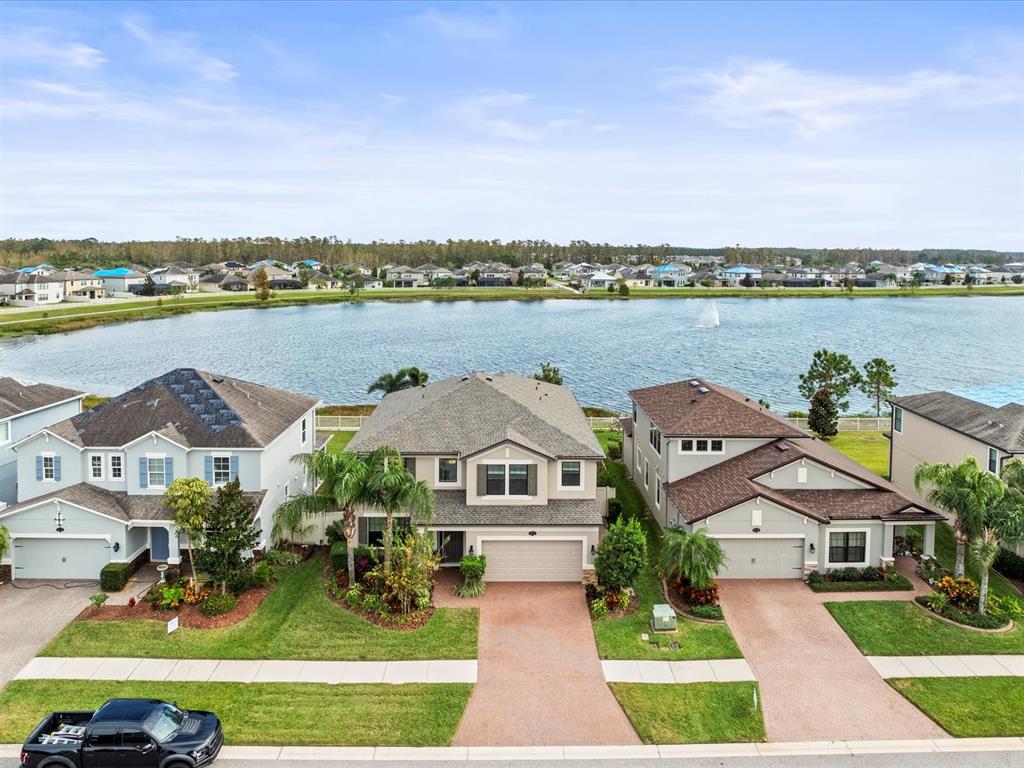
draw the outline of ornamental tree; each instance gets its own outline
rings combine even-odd
[[[215,581],[220,582],[222,592],[226,592],[226,584],[246,567],[247,558],[244,553],[250,554],[260,541],[260,531],[254,521],[255,509],[254,504],[241,490],[239,480],[236,478],[218,490],[207,517],[202,538],[195,555],[195,564]]]
[[[174,480],[164,493],[164,502],[174,512],[173,520],[177,528],[185,534],[187,547],[191,558],[193,553],[193,536],[197,534],[201,535],[209,514],[212,495],[211,487],[203,480],[198,478],[181,477]],[[192,562],[193,572],[196,571]]]
[[[599,546],[594,562],[598,583],[610,590],[621,590],[634,584],[639,576],[647,560],[647,542],[644,530],[638,519],[621,517],[610,526]]]

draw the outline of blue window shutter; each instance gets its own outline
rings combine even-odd
[[[43,456],[39,454],[36,458],[36,481],[43,481]]]
[[[146,457],[139,457],[139,484],[140,488],[148,488],[148,463]]]
[[[230,456],[230,467],[231,479],[234,480],[238,478],[239,470],[239,456]]]
[[[212,485],[214,481],[213,472],[213,456],[204,456],[204,479],[207,484]]]
[[[173,466],[173,457],[166,457],[164,461],[165,469],[165,486],[169,486],[174,479]]]
[[[61,456],[54,456],[54,481],[61,481]]]

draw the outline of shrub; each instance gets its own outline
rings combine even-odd
[[[713,583],[711,587],[705,588],[698,588],[688,584],[679,584],[678,589],[681,596],[686,603],[691,606],[717,605],[719,601],[719,588],[717,583]]]
[[[344,600],[348,606],[353,608],[362,606],[363,594],[362,588],[357,582],[357,584],[350,586],[344,594]]]
[[[889,591],[910,590],[914,588],[909,580],[897,574],[896,578],[871,581],[832,581],[808,582],[808,586],[815,592],[831,592],[835,593],[869,591]]]
[[[202,589],[194,579],[190,579],[183,588],[183,601],[187,604],[198,604],[208,596],[208,591]]]
[[[329,558],[332,571],[347,571],[348,563],[348,558],[347,543],[344,539],[333,542],[330,547],[330,553]]]
[[[128,608],[133,608],[136,606],[137,602],[136,598],[133,596],[129,598],[127,604]]]
[[[945,594],[951,604],[960,608],[972,608],[977,604],[979,596],[978,585],[972,580],[968,578],[955,578],[951,576],[944,576],[934,584],[936,591]]]
[[[602,461],[596,477],[596,485],[599,487],[614,487],[614,480],[610,472]]]
[[[1005,596],[989,593],[987,597],[987,602],[986,609],[988,614],[997,619],[1004,621],[1013,620],[1019,622],[1024,614],[1024,606],[1019,599],[1009,596]]]
[[[466,555],[460,561],[460,570],[464,578],[464,583],[456,588],[456,594],[461,597],[475,597],[483,595],[486,588],[483,578],[486,567],[486,556]]]
[[[1005,576],[1024,582],[1024,557],[1019,556],[1009,550],[1001,549],[994,562],[994,568]]]
[[[724,620],[724,615],[721,606],[717,605],[691,605],[687,612],[695,617],[712,620]]]
[[[935,612],[941,614],[948,604],[948,598],[943,592],[932,592],[918,598],[919,602],[926,607]]]
[[[833,581],[842,582],[851,582],[860,580],[860,570],[855,567],[843,567],[845,568],[836,569],[830,572],[830,575]]]
[[[237,603],[235,596],[230,593],[217,593],[207,597],[200,605],[200,611],[207,616],[216,616],[225,614],[234,609]]]
[[[265,559],[259,561],[256,565],[253,570],[252,582],[254,587],[263,587],[269,584],[272,575],[272,571],[269,563]]]
[[[371,570],[376,563],[377,555],[377,549],[363,545],[356,547],[354,552],[355,562],[355,573],[356,581],[360,583],[364,580],[365,574]]]
[[[882,572],[880,568],[873,566],[868,566],[861,569],[860,574],[860,581],[878,581],[882,580]]]
[[[110,596],[104,592],[102,592],[91,596],[89,599],[93,607],[98,608],[102,607],[106,603]]]
[[[246,567],[233,575],[227,582],[227,587],[230,592],[237,596],[241,595],[253,587],[253,573],[251,568]]]
[[[944,593],[938,591],[916,598],[917,602],[932,611],[955,622],[980,629],[998,629],[1008,624],[1008,618],[995,616],[991,614],[981,614],[965,612],[950,602]]]
[[[610,590],[621,590],[634,584],[647,560],[647,539],[640,521],[634,518],[620,518],[609,529],[599,545],[594,563],[598,583]]]
[[[590,603],[590,610],[592,618],[597,619],[601,619],[607,617],[609,613],[609,609],[607,603],[604,598],[597,598]]]
[[[118,592],[123,590],[127,584],[131,573],[129,563],[109,563],[100,570],[100,587],[105,592]]]
[[[619,443],[610,443],[608,449],[608,455],[610,459],[617,460],[622,460],[622,445]]]
[[[819,584],[823,582],[823,576],[818,570],[812,570],[807,576],[807,582],[812,585]]]
[[[327,544],[332,545],[333,551],[333,545],[339,542],[345,543],[346,539],[344,533],[344,524],[343,520],[339,519],[328,525],[325,529],[325,537]]]
[[[945,576],[950,575],[950,573],[935,557],[926,557],[921,560],[917,569],[921,578],[930,584],[932,584]]]
[[[264,557],[272,566],[289,567],[297,565],[301,562],[300,556],[290,551],[278,549],[270,549],[265,553]]]
[[[177,609],[184,598],[184,588],[176,586],[164,586],[159,589],[159,596],[158,607],[165,610]]]
[[[609,524],[615,524],[621,516],[623,508],[622,501],[616,498],[612,498],[608,500],[608,508],[607,513]]]

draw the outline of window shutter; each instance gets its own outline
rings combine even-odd
[[[167,457],[164,459],[165,475],[165,486],[169,486],[174,479],[173,470],[173,457]]]
[[[477,496],[486,496],[486,475],[487,469],[485,464],[478,464],[476,473],[477,477]]]
[[[61,456],[55,456],[53,461],[54,467],[54,481],[61,481]]]
[[[368,518],[364,517],[360,517],[357,519],[358,529],[357,539],[359,544],[365,546],[368,542]]]
[[[204,479],[207,484],[212,485],[214,481],[213,472],[213,456],[204,456]]]
[[[39,454],[36,458],[36,481],[43,481],[43,456]]]
[[[140,488],[148,488],[148,463],[146,457],[139,457],[139,484]]]
[[[537,495],[537,476],[538,468],[536,464],[530,464],[527,468],[527,477],[528,485],[527,494],[531,496]]]
[[[230,471],[232,480],[238,479],[239,469],[239,456],[230,456]]]

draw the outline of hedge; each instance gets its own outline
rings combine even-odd
[[[331,546],[330,551],[330,564],[332,572],[347,571],[348,564],[347,547],[347,542],[343,540],[334,542]]]
[[[1024,581],[1024,557],[1019,556],[1009,550],[1001,549],[994,562],[994,568],[1005,576],[1020,581]]]
[[[119,592],[123,590],[127,584],[131,574],[131,568],[129,563],[123,562],[111,562],[104,566],[100,572],[100,587],[103,592]]]
[[[850,592],[873,591],[897,591],[914,589],[912,583],[902,575],[888,580],[872,581],[832,581],[808,582],[808,586],[815,592]]]

